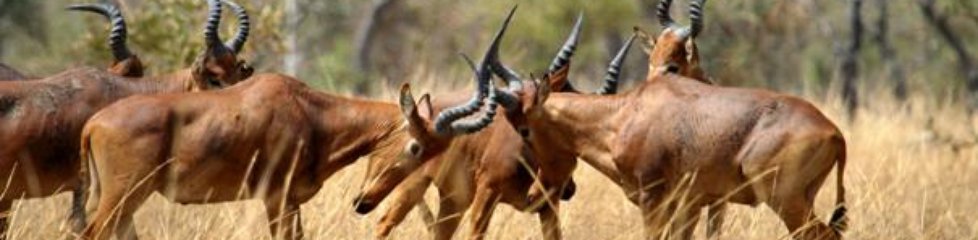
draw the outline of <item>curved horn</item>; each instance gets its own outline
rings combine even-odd
[[[208,46],[217,46],[222,44],[220,39],[218,31],[220,22],[221,14],[221,4],[219,0],[207,0],[209,10],[204,30],[205,42]]]
[[[553,60],[548,68],[548,72],[552,72],[565,66],[573,55],[578,41],[583,21],[583,14],[582,12],[578,14],[576,19],[575,24],[571,32],[568,36],[557,55]]]
[[[691,37],[696,37],[703,27],[703,18],[702,9],[706,2],[706,0],[695,0],[690,3],[690,10],[691,32]]]
[[[250,31],[250,19],[246,11],[243,7],[238,4],[231,1],[225,0],[221,1],[230,8],[234,13],[238,20],[237,32],[233,38],[225,44],[234,52],[237,53],[242,49],[244,44],[246,41]]]
[[[519,99],[509,92],[517,91],[513,89],[522,89],[522,83],[516,73],[500,64],[497,60],[492,62],[489,69],[495,74],[501,76],[509,82],[506,90],[501,90],[495,87],[491,87],[494,98],[495,101],[501,104],[508,109],[516,109],[519,103]],[[477,72],[478,70],[473,61],[464,53],[458,53],[468,65],[473,72]],[[506,73],[501,73],[498,67],[505,68]]]
[[[478,70],[475,72],[477,84],[477,93],[465,104],[446,109],[440,112],[436,118],[434,123],[436,132],[443,135],[453,135],[469,133],[477,131],[486,126],[490,123],[495,112],[495,91],[489,91],[494,88],[491,78],[490,64],[496,60],[498,54],[499,42],[505,32],[516,9],[515,5],[510,11],[502,26],[496,33],[486,54],[480,63]],[[455,122],[457,120],[474,113],[481,107],[483,99],[486,99],[490,108],[486,112],[482,117],[474,120]]]
[[[102,4],[74,4],[67,7],[68,10],[83,11],[93,12],[101,15],[107,18],[111,23],[111,28],[109,38],[109,45],[113,55],[118,62],[132,57],[132,53],[128,48],[126,44],[127,36],[127,29],[121,11],[113,4],[104,3]]]
[[[657,7],[657,16],[661,25],[666,28],[672,27],[676,24],[674,20],[670,17],[669,11],[672,1],[673,0],[660,0],[660,1]]]
[[[501,77],[507,82],[507,90],[512,91],[519,91],[523,88],[522,84],[522,80],[516,72],[508,67],[504,65],[496,59],[490,66],[492,72]]]
[[[473,133],[482,129],[491,124],[496,113],[497,106],[496,99],[496,91],[487,91],[486,102],[487,108],[484,114],[478,118],[469,120],[458,121],[451,123],[452,132],[456,135]],[[494,83],[491,79],[489,74],[483,74],[480,72],[489,72],[489,68],[483,67],[477,73],[480,77],[484,77],[485,86],[489,89],[494,89]]]
[[[619,82],[620,72],[622,64],[628,52],[633,41],[637,37],[633,33],[631,36],[624,44],[609,64],[606,74],[604,78],[604,85],[595,93],[603,95],[608,94],[613,94],[617,93],[617,89]]]

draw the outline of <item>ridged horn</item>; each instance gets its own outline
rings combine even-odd
[[[498,61],[494,61],[490,66],[492,71],[497,75],[503,78],[507,83],[507,91],[519,91],[523,88],[522,84],[522,80],[516,72],[508,67],[504,65]]]
[[[497,68],[497,65],[504,68],[506,68],[499,63],[498,59],[490,64],[490,71],[498,76],[502,76],[508,83],[507,90],[502,90],[496,87],[491,88],[495,97],[495,101],[502,105],[508,109],[516,109],[519,103],[519,99],[511,93],[515,89],[522,89],[522,83],[516,73],[507,68],[504,70],[509,72],[507,73],[501,74]],[[472,71],[479,71],[478,70],[473,61],[466,54],[460,53],[459,54],[468,65]]]
[[[243,7],[238,4],[231,1],[225,0],[221,1],[226,5],[233,11],[235,15],[238,20],[237,31],[235,35],[231,40],[227,41],[226,45],[234,52],[237,53],[241,51],[246,41],[250,31],[250,19],[246,11]]]
[[[657,6],[657,16],[661,25],[666,28],[672,27],[677,24],[671,17],[669,13],[670,7],[673,0],[661,0]]]
[[[476,132],[491,124],[496,114],[497,105],[496,98],[497,98],[496,91],[491,90],[495,88],[494,83],[491,79],[491,74],[481,74],[484,72],[488,73],[491,71],[486,67],[482,67],[476,74],[482,77],[480,85],[484,85],[487,89],[487,96],[484,98],[486,102],[486,111],[479,118],[468,120],[462,120],[451,123],[452,132],[456,135],[468,134]]]
[[[703,7],[707,0],[695,0],[690,3],[690,11],[691,31],[690,36],[695,38],[703,28]]]
[[[583,13],[579,13],[576,19],[574,27],[557,54],[551,63],[548,68],[548,72],[552,72],[565,66],[573,55],[580,35],[580,31],[583,23]]]
[[[435,130],[438,134],[451,136],[454,135],[470,133],[480,130],[490,123],[495,114],[496,103],[495,100],[495,91],[489,91],[495,88],[491,78],[490,64],[497,60],[499,43],[513,16],[517,8],[515,5],[510,11],[503,23],[502,27],[496,33],[487,52],[475,72],[475,77],[477,84],[477,92],[468,102],[462,105],[449,108],[444,110],[439,113],[434,122]],[[484,99],[489,106],[484,115],[476,119],[465,121],[455,121],[472,114],[479,110]]]
[[[111,28],[109,38],[109,45],[113,55],[118,62],[132,57],[132,53],[128,48],[126,44],[127,36],[127,30],[125,22],[121,12],[119,8],[113,4],[105,3],[99,4],[74,4],[67,7],[68,10],[93,12],[101,15],[107,18],[111,24]]]
[[[219,31],[219,27],[222,9],[220,0],[207,0],[208,8],[209,9],[204,31],[205,43],[209,46],[223,46],[220,39],[218,29]]]
[[[604,78],[604,85],[595,93],[603,95],[610,94],[616,94],[619,83],[620,74],[622,63],[626,57],[632,43],[637,36],[633,33],[631,36],[624,44],[609,64],[607,71]]]

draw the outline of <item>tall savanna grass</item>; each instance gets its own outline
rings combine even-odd
[[[976,125],[958,105],[937,102],[929,98],[913,97],[905,103],[898,103],[882,93],[867,93],[869,101],[859,112],[857,121],[847,121],[836,97],[807,97],[841,127],[848,142],[848,160],[846,180],[850,227],[845,235],[850,239],[978,239],[978,160],[978,149],[967,144],[975,140]],[[178,205],[155,194],[137,213],[135,219],[139,235],[146,239],[270,239],[263,206],[256,200],[202,205]],[[582,162],[575,175],[579,190],[574,199],[561,205],[562,228],[566,239],[640,239],[643,233],[638,209],[629,202],[620,188]],[[310,239],[366,239],[372,237],[374,224],[386,208],[384,204],[373,213],[362,217],[354,212],[351,203],[363,179],[365,164],[357,163],[338,173],[326,182],[318,196],[302,206],[302,218],[306,237]],[[10,234],[15,239],[58,239],[68,236],[66,221],[69,205],[68,194],[51,198],[19,201],[15,206]],[[756,207],[733,205],[724,228],[723,239],[788,239],[788,233],[774,212],[762,205]],[[537,216],[516,211],[504,205],[498,208],[490,226],[489,239],[541,239]],[[393,234],[393,239],[421,239],[431,237],[418,213],[411,213]],[[833,209],[835,184],[824,184],[816,202],[816,214],[825,222]],[[435,94],[465,87],[461,84],[439,84],[438,80],[416,81],[415,93],[431,91]],[[449,74],[454,83],[464,83],[472,75],[461,73]],[[437,79],[436,74],[422,71],[408,79]],[[430,188],[426,200],[435,210],[437,194]],[[696,239],[705,239],[705,223],[701,222],[697,227]],[[385,91],[377,99],[394,100],[393,91]]]

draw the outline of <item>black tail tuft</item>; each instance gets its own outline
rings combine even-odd
[[[830,225],[835,231],[840,232],[845,231],[848,227],[848,219],[846,215],[848,209],[844,206],[839,206],[833,213],[830,219]]]

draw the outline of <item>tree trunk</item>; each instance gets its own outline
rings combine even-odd
[[[856,119],[856,109],[858,105],[858,94],[856,90],[856,82],[858,74],[858,67],[857,60],[859,51],[861,47],[861,40],[863,29],[861,18],[861,10],[862,0],[852,0],[852,4],[850,10],[850,24],[852,28],[850,44],[844,57],[841,68],[841,77],[843,82],[842,93],[842,97],[850,120]]]
[[[284,42],[285,54],[283,58],[283,72],[288,75],[297,76],[302,60],[302,56],[298,44],[298,34],[302,16],[298,4],[298,0],[286,0],[284,3],[285,18],[284,35]]]
[[[950,28],[947,22],[946,16],[938,14],[935,9],[933,0],[919,0],[918,2],[922,13],[926,21],[935,28],[939,34],[952,48],[956,54],[959,61],[958,69],[961,75],[964,79],[967,86],[968,93],[968,101],[969,111],[974,111],[978,106],[978,69],[974,64],[973,58],[969,55],[967,50],[961,40]]]
[[[371,48],[375,40],[378,36],[378,31],[380,27],[379,19],[390,11],[391,7],[397,1],[393,0],[375,0],[371,8],[357,29],[355,34],[354,45],[355,53],[353,66],[359,72],[361,76],[368,76],[371,70]],[[365,93],[368,89],[368,82],[362,79],[357,84],[356,91],[359,93]]]
[[[901,102],[905,101],[907,97],[907,93],[906,78],[902,68],[895,59],[896,57],[895,50],[889,41],[888,36],[888,19],[889,17],[888,4],[890,0],[877,0],[880,11],[880,15],[877,21],[877,34],[875,37],[880,53],[881,59],[884,61],[887,79],[889,79],[894,83],[893,93],[897,100]]]

